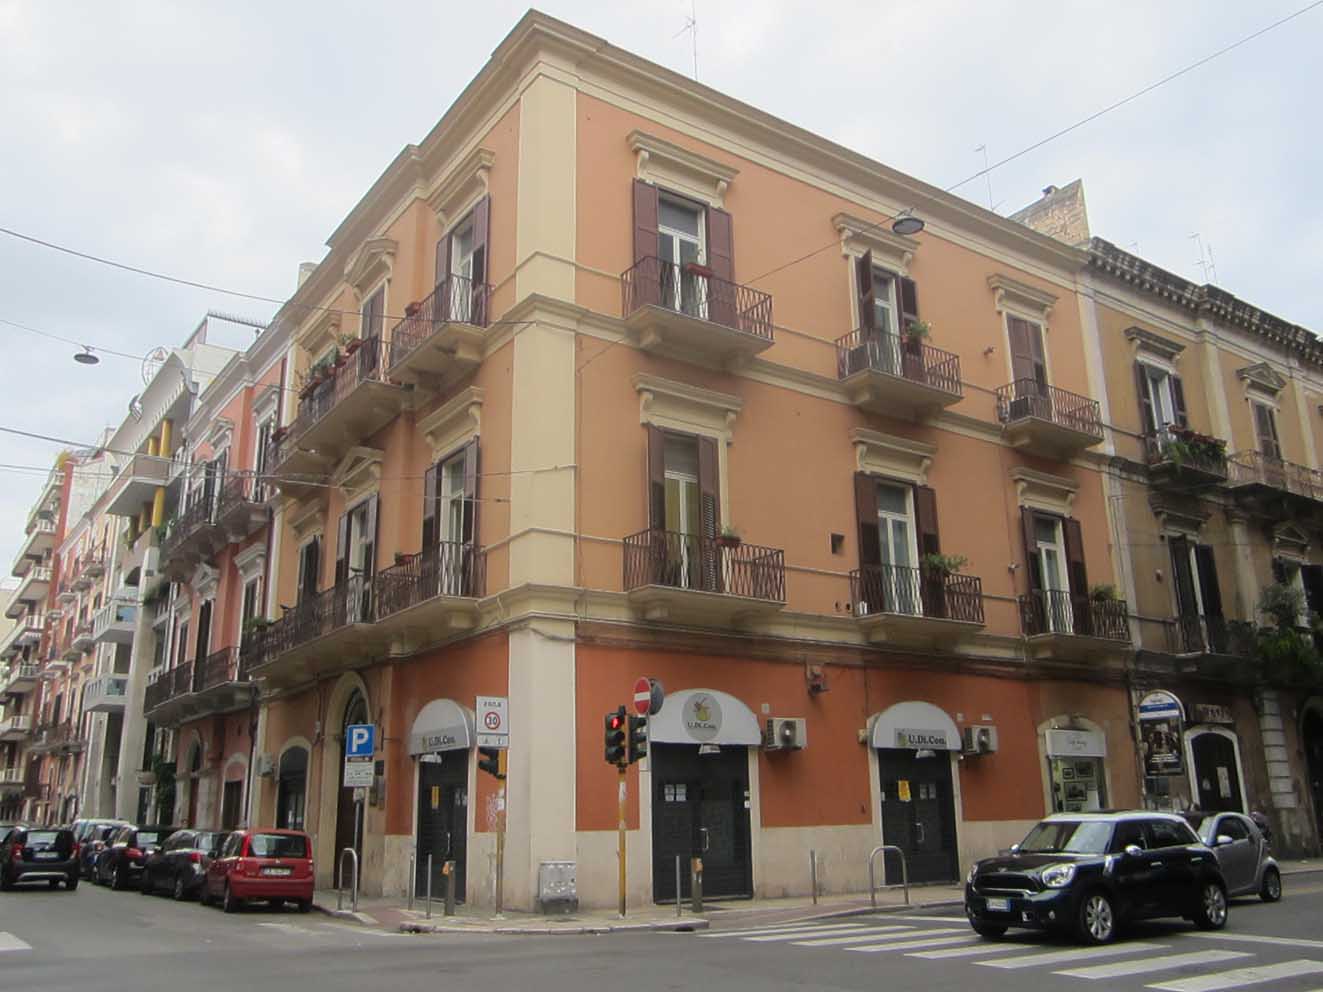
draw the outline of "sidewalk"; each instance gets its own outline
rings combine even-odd
[[[692,913],[687,902],[677,918],[674,905],[630,906],[628,916],[623,920],[613,911],[594,909],[564,916],[551,916],[507,910],[501,919],[494,918],[488,910],[460,906],[454,917],[443,916],[443,902],[434,899],[430,920],[421,900],[410,911],[404,899],[360,897],[357,915],[350,911],[347,897],[344,909],[337,911],[337,893],[333,890],[318,890],[314,897],[315,908],[329,915],[393,932],[432,933],[563,935],[600,934],[619,932],[665,931],[762,926],[874,912],[870,899],[862,894],[822,896],[816,904],[808,897],[707,902],[701,915]],[[901,888],[888,888],[877,892],[877,912],[933,911],[961,906],[964,886],[958,885],[922,885],[911,887],[908,906]],[[1323,858],[1279,861],[1283,877],[1323,871]]]

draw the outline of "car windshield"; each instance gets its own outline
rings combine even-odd
[[[262,858],[307,858],[307,842],[304,837],[296,835],[264,834],[253,834],[250,839],[250,852],[252,856]]]
[[[226,835],[224,832],[211,832],[198,834],[195,844],[196,849],[206,851],[217,850],[222,844]]]
[[[27,834],[27,845],[52,845],[57,844],[58,832],[52,831],[44,831],[40,832],[34,831]]]
[[[1207,843],[1212,839],[1212,835],[1216,822],[1216,816],[1205,816],[1201,818],[1187,818],[1187,821],[1195,831],[1203,842]]]
[[[139,846],[153,845],[159,842],[161,836],[160,832],[141,831],[137,835],[137,842]]]
[[[1055,820],[1041,822],[1032,829],[1020,846],[1019,853],[1064,853],[1099,854],[1105,853],[1111,833],[1111,824],[1105,821],[1085,821]]]

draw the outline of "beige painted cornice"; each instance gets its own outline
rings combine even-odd
[[[370,288],[384,277],[389,278],[393,268],[394,259],[398,249],[398,243],[393,239],[381,237],[368,240],[349,257],[344,270],[344,279],[355,291],[359,299],[363,299]]]
[[[857,470],[861,471],[926,485],[927,471],[938,450],[936,445],[862,428],[851,430],[850,441],[855,445]]]
[[[363,446],[355,446],[350,448],[336,466],[331,475],[331,484],[341,489],[347,501],[352,501],[378,488],[385,452],[380,449]]]
[[[431,446],[434,461],[448,454],[458,446],[481,433],[481,412],[486,393],[481,387],[466,387],[427,416],[418,422],[418,428]]]
[[[705,424],[718,422],[724,429],[729,430],[743,406],[743,400],[737,396],[703,388],[645,373],[636,373],[632,378],[633,385],[640,396],[640,418],[642,423],[648,423],[659,405],[683,419]]]
[[[1287,380],[1273,369],[1269,363],[1265,361],[1238,369],[1236,375],[1245,384],[1247,389],[1257,389],[1275,396],[1286,386]]]
[[[1184,344],[1172,341],[1137,326],[1132,326],[1124,332],[1127,340],[1131,342],[1132,347],[1136,354],[1148,353],[1166,361],[1177,362],[1185,348]]]
[[[1045,320],[1050,314],[1054,305],[1059,300],[1057,296],[1000,273],[995,273],[987,277],[987,284],[994,293],[995,307],[998,312],[1003,312],[1008,309],[1020,309],[1039,316]]]
[[[496,155],[489,150],[478,146],[462,160],[428,193],[427,202],[437,217],[442,229],[446,230],[460,217],[462,212],[488,192],[491,168],[495,165]]]
[[[841,212],[833,216],[832,223],[841,236],[842,254],[848,257],[861,255],[866,251],[872,251],[874,262],[896,271],[901,275],[906,275],[920,242],[915,238],[896,234],[889,230],[885,220],[880,224],[868,221],[851,214]]]
[[[726,191],[740,170],[719,161],[684,148],[669,141],[636,129],[627,134],[627,143],[636,156],[636,177],[673,189],[677,192],[692,194],[716,206],[722,206]]]

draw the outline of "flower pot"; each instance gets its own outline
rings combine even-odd
[[[715,276],[713,270],[707,266],[696,262],[685,263],[682,270],[685,275],[708,278]]]
[[[738,548],[742,543],[742,539],[738,536],[719,535],[715,540],[716,545],[721,548],[730,549]]]
[[[421,304],[417,302],[412,302],[405,307],[405,316],[411,318],[416,316],[421,310]]]

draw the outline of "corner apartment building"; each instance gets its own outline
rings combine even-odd
[[[651,723],[651,755],[628,773],[631,901],[673,898],[675,858],[702,853],[709,897],[807,892],[809,847],[818,850],[826,889],[857,888],[879,837],[904,848],[913,879],[955,879],[963,862],[1011,843],[1045,810],[1134,805],[1140,801],[1126,677],[1128,607],[1117,595],[1101,461],[1100,360],[1080,321],[1080,251],[944,193],[535,12],[528,14],[422,143],[406,147],[331,236],[329,252],[274,321],[288,345],[279,421],[262,471],[275,492],[267,616],[243,641],[240,664],[262,689],[253,822],[301,823],[314,834],[321,881],[331,881],[339,851],[358,842],[366,891],[400,894],[453,858],[464,899],[492,901],[496,827],[505,817],[505,904],[532,907],[543,862],[576,862],[579,899],[608,905],[615,897],[616,773],[602,759],[602,719],[644,674],[664,682],[668,702]],[[477,695],[508,696],[511,736],[505,789],[475,767],[473,711]],[[341,774],[346,724],[376,724],[375,776],[361,823]],[[907,209],[927,223],[921,237],[893,232],[892,220]]]

